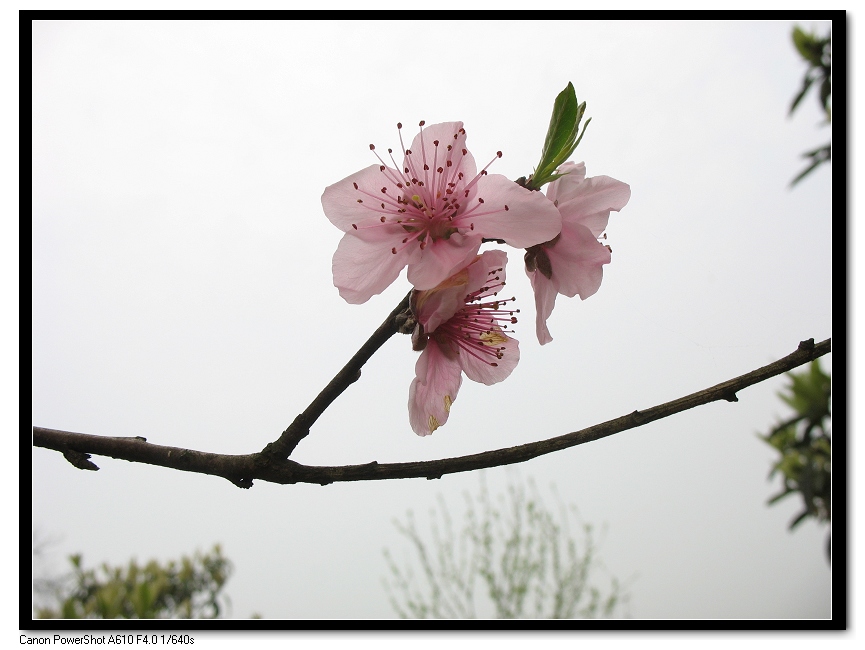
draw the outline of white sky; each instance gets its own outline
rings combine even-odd
[[[534,337],[534,305],[519,251],[509,249],[509,285],[524,313],[517,329],[522,361],[508,380],[491,388],[465,381],[446,425],[425,439],[410,432],[406,403],[416,359],[408,337],[395,336],[367,365],[362,378],[327,411],[292,457],[302,463],[327,465],[436,459],[509,446],[565,433],[713,385],[789,354],[802,339],[832,336],[830,170],[823,167],[790,191],[788,182],[804,167],[800,154],[828,140],[814,96],[789,120],[786,112],[806,70],[789,41],[793,22],[699,23],[488,22],[423,25],[404,23],[35,23],[33,30],[33,425],[104,435],[145,436],[152,443],[224,453],[252,453],[276,438],[358,348],[409,288],[404,277],[362,306],[345,304],[331,284],[330,259],[342,234],[325,219],[319,200],[324,187],[374,162],[368,143],[398,148],[396,125],[462,120],[479,167],[503,150],[491,171],[516,178],[536,165],[555,95],[571,80],[593,121],[573,159],[586,161],[588,175],[608,175],[631,184],[632,201],[610,219],[609,240],[614,252],[599,293],[584,302],[560,298],[548,324],[555,340],[542,348]],[[777,377],[740,393],[738,404],[716,403],[600,441],[485,474],[494,492],[516,477],[533,477],[546,495],[551,481],[595,528],[608,528],[599,554],[610,574],[630,583],[630,615],[636,618],[824,618],[830,616],[830,574],[823,552],[826,530],[810,522],[787,532],[800,502],[764,505],[781,484],[765,480],[775,453],[757,438],[787,412],[775,394],[786,381]],[[440,493],[456,508],[464,491],[477,492],[478,476],[469,474],[426,480],[284,486],[260,482],[245,492],[225,480],[97,457],[100,472],[77,471],[56,452],[33,449],[33,527],[61,541],[53,547],[53,569],[66,570],[65,555],[81,551],[87,564],[176,558],[219,542],[236,567],[227,589],[237,618],[384,618],[394,616],[380,582],[387,569],[381,550],[408,557],[408,546],[390,522],[411,508],[422,521]]]

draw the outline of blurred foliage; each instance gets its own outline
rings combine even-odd
[[[806,371],[799,373],[787,373],[791,384],[777,395],[796,412],[794,416],[781,422],[769,434],[759,436],[780,453],[780,458],[775,462],[769,475],[770,479],[778,473],[783,477],[783,490],[767,502],[771,505],[791,494],[799,493],[804,503],[804,510],[796,516],[789,526],[791,530],[807,518],[812,516],[819,522],[831,522],[831,377],[821,370],[819,360],[814,360]],[[827,543],[827,556],[831,550],[830,539]]]
[[[455,535],[445,500],[439,494],[439,511],[431,510],[431,537],[427,543],[417,529],[411,511],[406,524],[394,521],[398,531],[411,542],[420,566],[420,576],[416,576],[409,565],[404,571],[397,566],[388,550],[383,551],[392,575],[383,582],[393,608],[401,618],[580,618],[609,617],[628,599],[614,577],[608,595],[589,585],[590,573],[599,566],[590,525],[584,525],[582,555],[576,542],[569,534],[567,509],[560,505],[559,518],[545,507],[530,480],[528,494],[524,487],[511,485],[506,496],[499,496],[498,505],[493,503],[483,481],[477,501],[466,492],[465,522],[460,535]]]
[[[807,34],[797,26],[793,31],[792,38],[795,48],[808,65],[801,89],[792,102],[789,115],[793,114],[813,84],[819,82],[819,92],[818,99],[820,106],[826,117],[826,124],[831,124],[831,35],[821,38],[813,34]],[[810,160],[810,164],[792,181],[791,186],[796,184],[821,164],[831,160],[831,143],[805,153],[803,157]]]
[[[220,593],[232,570],[231,562],[222,556],[219,544],[208,554],[197,552],[192,558],[184,556],[179,562],[170,561],[164,566],[154,560],[140,567],[134,559],[126,567],[110,567],[106,562],[98,569],[84,569],[81,554],[69,557],[73,570],[72,575],[65,580],[54,580],[46,585],[53,593],[54,607],[35,607],[36,618],[59,618],[70,619],[93,618],[109,619],[182,618],[217,618],[222,611]],[[46,584],[39,586],[44,594]]]

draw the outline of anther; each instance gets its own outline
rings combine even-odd
[[[421,120],[419,123],[420,128],[421,127],[425,125],[425,120]]]
[[[370,150],[374,150],[375,148],[374,144],[370,144],[369,146]]]

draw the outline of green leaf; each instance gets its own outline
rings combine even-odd
[[[803,85],[800,91],[794,99],[789,110],[789,113],[791,116],[811,86],[815,79],[815,78],[807,74],[803,81]]]
[[[811,152],[804,154],[803,157],[812,157],[812,163],[795,177],[791,182],[791,186],[794,186],[801,180],[821,164],[831,159],[831,148],[827,145]]]
[[[535,191],[545,184],[559,177],[555,172],[558,167],[570,157],[578,145],[590,120],[586,121],[581,134],[579,130],[579,126],[586,109],[586,103],[578,103],[573,84],[569,82],[567,86],[556,98],[548,130],[542,151],[541,159],[534,174],[524,186]]]
[[[820,97],[821,106],[827,114],[827,119],[831,122],[831,114],[829,104],[829,100],[831,96],[831,77],[825,76],[821,84]]]
[[[579,107],[578,106],[574,86],[569,82],[567,87],[560,92],[555,101],[550,123],[542,152],[540,167],[547,165],[565,148],[572,142]]]
[[[792,530],[803,521],[807,518],[810,513],[806,510],[801,513],[790,523],[789,528]]]
[[[794,27],[792,36],[794,45],[802,57],[814,66],[819,66],[821,61],[822,45],[820,41],[813,35],[804,33],[798,26]]]

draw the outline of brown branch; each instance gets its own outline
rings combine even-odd
[[[800,343],[796,351],[775,362],[733,379],[681,398],[574,432],[537,442],[455,458],[419,462],[380,464],[374,461],[363,465],[328,467],[307,466],[262,452],[248,455],[225,455],[154,445],[141,438],[120,438],[88,435],[33,427],[33,446],[53,449],[78,459],[87,454],[93,454],[223,477],[244,488],[250,487],[254,478],[282,484],[303,482],[323,485],[338,481],[375,480],[424,477],[430,479],[448,474],[523,462],[535,457],[589,442],[646,424],[701,405],[720,400],[737,402],[737,392],[809,362],[831,351],[831,339],[815,344],[813,338]],[[300,417],[309,412],[316,417],[351,381],[328,400],[327,388]],[[320,397],[320,411],[312,409]]]

